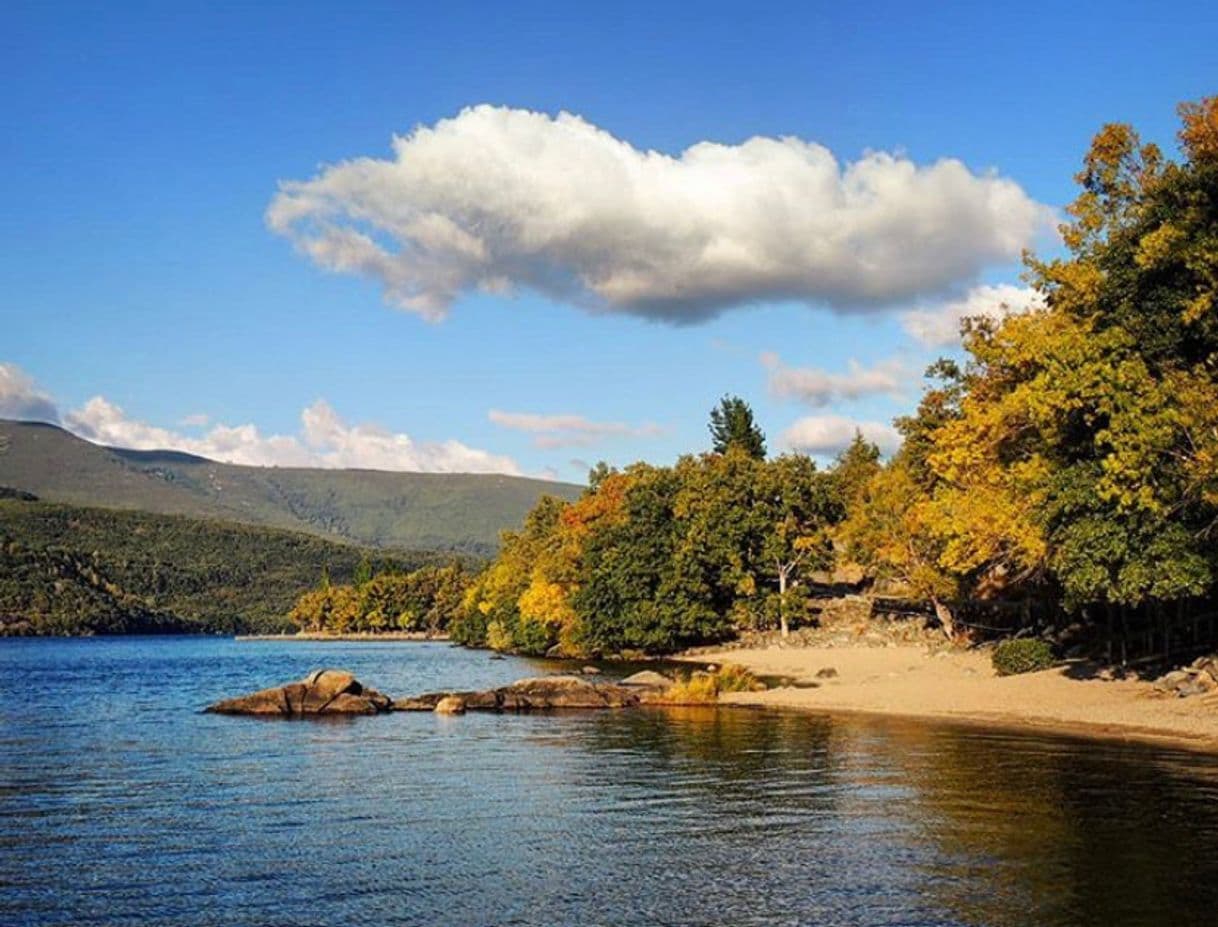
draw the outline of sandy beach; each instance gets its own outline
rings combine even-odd
[[[932,654],[925,646],[772,648],[701,652],[687,660],[737,663],[762,676],[788,677],[794,684],[757,693],[735,693],[721,697],[728,703],[830,712],[854,712],[1048,730],[1101,737],[1175,744],[1218,753],[1218,693],[1184,699],[1157,694],[1151,683],[1135,679],[1102,679],[1086,664],[1076,664],[1021,676],[999,677],[991,667],[988,653],[944,651]]]

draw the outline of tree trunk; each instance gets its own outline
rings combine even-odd
[[[781,636],[786,639],[789,635],[789,627],[786,609],[787,573],[786,568],[780,568],[778,572],[780,596],[780,622]]]
[[[947,605],[942,602],[936,597],[932,597],[932,602],[935,612],[937,618],[940,622],[946,635],[949,640],[954,640],[955,634],[955,623],[951,612]]]

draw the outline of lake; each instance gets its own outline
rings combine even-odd
[[[0,923],[7,925],[485,925],[494,924],[1139,925],[1215,923],[1218,918],[1218,758],[1167,749],[906,722],[725,709],[661,709],[540,716],[400,714],[321,721],[260,720],[200,714],[212,700],[295,679],[322,665],[349,668],[366,683],[394,696],[447,687],[490,687],[535,673],[545,664],[432,644],[244,642],[215,638],[0,640]]]

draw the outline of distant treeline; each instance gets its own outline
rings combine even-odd
[[[384,572],[375,575],[371,562],[365,561],[356,568],[354,579],[348,584],[334,584],[327,573],[318,587],[300,596],[288,617],[294,627],[304,631],[327,631],[337,633],[373,633],[398,631],[434,633],[444,633],[461,611],[471,575],[459,561],[441,565],[429,565],[404,572],[391,566]]]
[[[292,629],[287,616],[296,598],[325,571],[338,582],[351,582],[362,563],[375,563],[379,569],[405,571],[430,563],[452,561],[452,554],[400,551],[372,551],[299,533],[238,525],[214,520],[59,505],[0,498],[0,633],[58,635],[181,632],[268,632]]]

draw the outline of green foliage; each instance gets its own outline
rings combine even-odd
[[[459,562],[441,566],[432,564],[410,571],[387,570],[373,577],[370,562],[366,557],[356,565],[350,585],[325,585],[300,595],[288,615],[289,621],[300,630],[339,633],[371,633],[396,631],[438,633],[447,630],[454,617],[460,613],[469,578]]]
[[[1021,638],[1000,642],[992,651],[992,664],[997,673],[1002,676],[1013,675],[1044,670],[1053,667],[1054,657],[1050,645],[1043,640],[1032,638]]]
[[[1043,308],[1001,319],[970,319],[963,325],[967,363],[941,362],[929,372],[940,381],[926,393],[916,415],[898,423],[906,439],[902,451],[847,504],[850,514],[839,536],[841,546],[878,576],[897,577],[914,593],[933,599],[1017,595],[1058,596],[1069,609],[1095,602],[1133,606],[1212,593],[1218,562],[1213,533],[1218,521],[1218,157],[1218,97],[1183,106],[1182,161],[1172,164],[1126,125],[1106,125],[1096,136],[1077,178],[1081,188],[1061,232],[1069,253],[1053,261],[1028,260],[1029,278],[1044,300]]]
[[[276,631],[287,629],[285,617],[295,598],[329,570],[340,581],[350,579],[366,550],[302,534],[199,519],[28,502],[0,501],[0,633],[85,634]],[[439,558],[434,553],[376,552],[383,568],[409,569]]]
[[[656,654],[728,638],[742,625],[752,626],[772,614],[774,624],[795,623],[807,612],[806,591],[800,584],[802,571],[826,566],[830,556],[828,526],[839,513],[832,474],[820,473],[807,457],[786,456],[770,461],[756,458],[735,446],[724,453],[682,457],[673,468],[636,464],[623,471],[603,471],[578,501],[542,500],[518,533],[505,533],[500,555],[472,584],[461,616],[453,622],[453,637],[465,643],[499,648],[538,655],[555,648],[568,655],[616,654],[634,650]]]
[[[520,521],[543,493],[574,499],[581,486],[493,474],[453,474],[295,468],[250,467],[224,464],[177,452],[120,450],[93,445],[51,425],[0,421],[0,484],[35,493],[45,501],[217,519],[297,531],[366,547],[449,550],[486,557],[496,549],[499,530]]]
[[[709,428],[713,441],[712,448],[715,453],[725,453],[731,448],[737,448],[755,459],[763,459],[766,454],[764,434],[755,422],[751,407],[741,397],[724,395],[718,406],[711,410]]]

